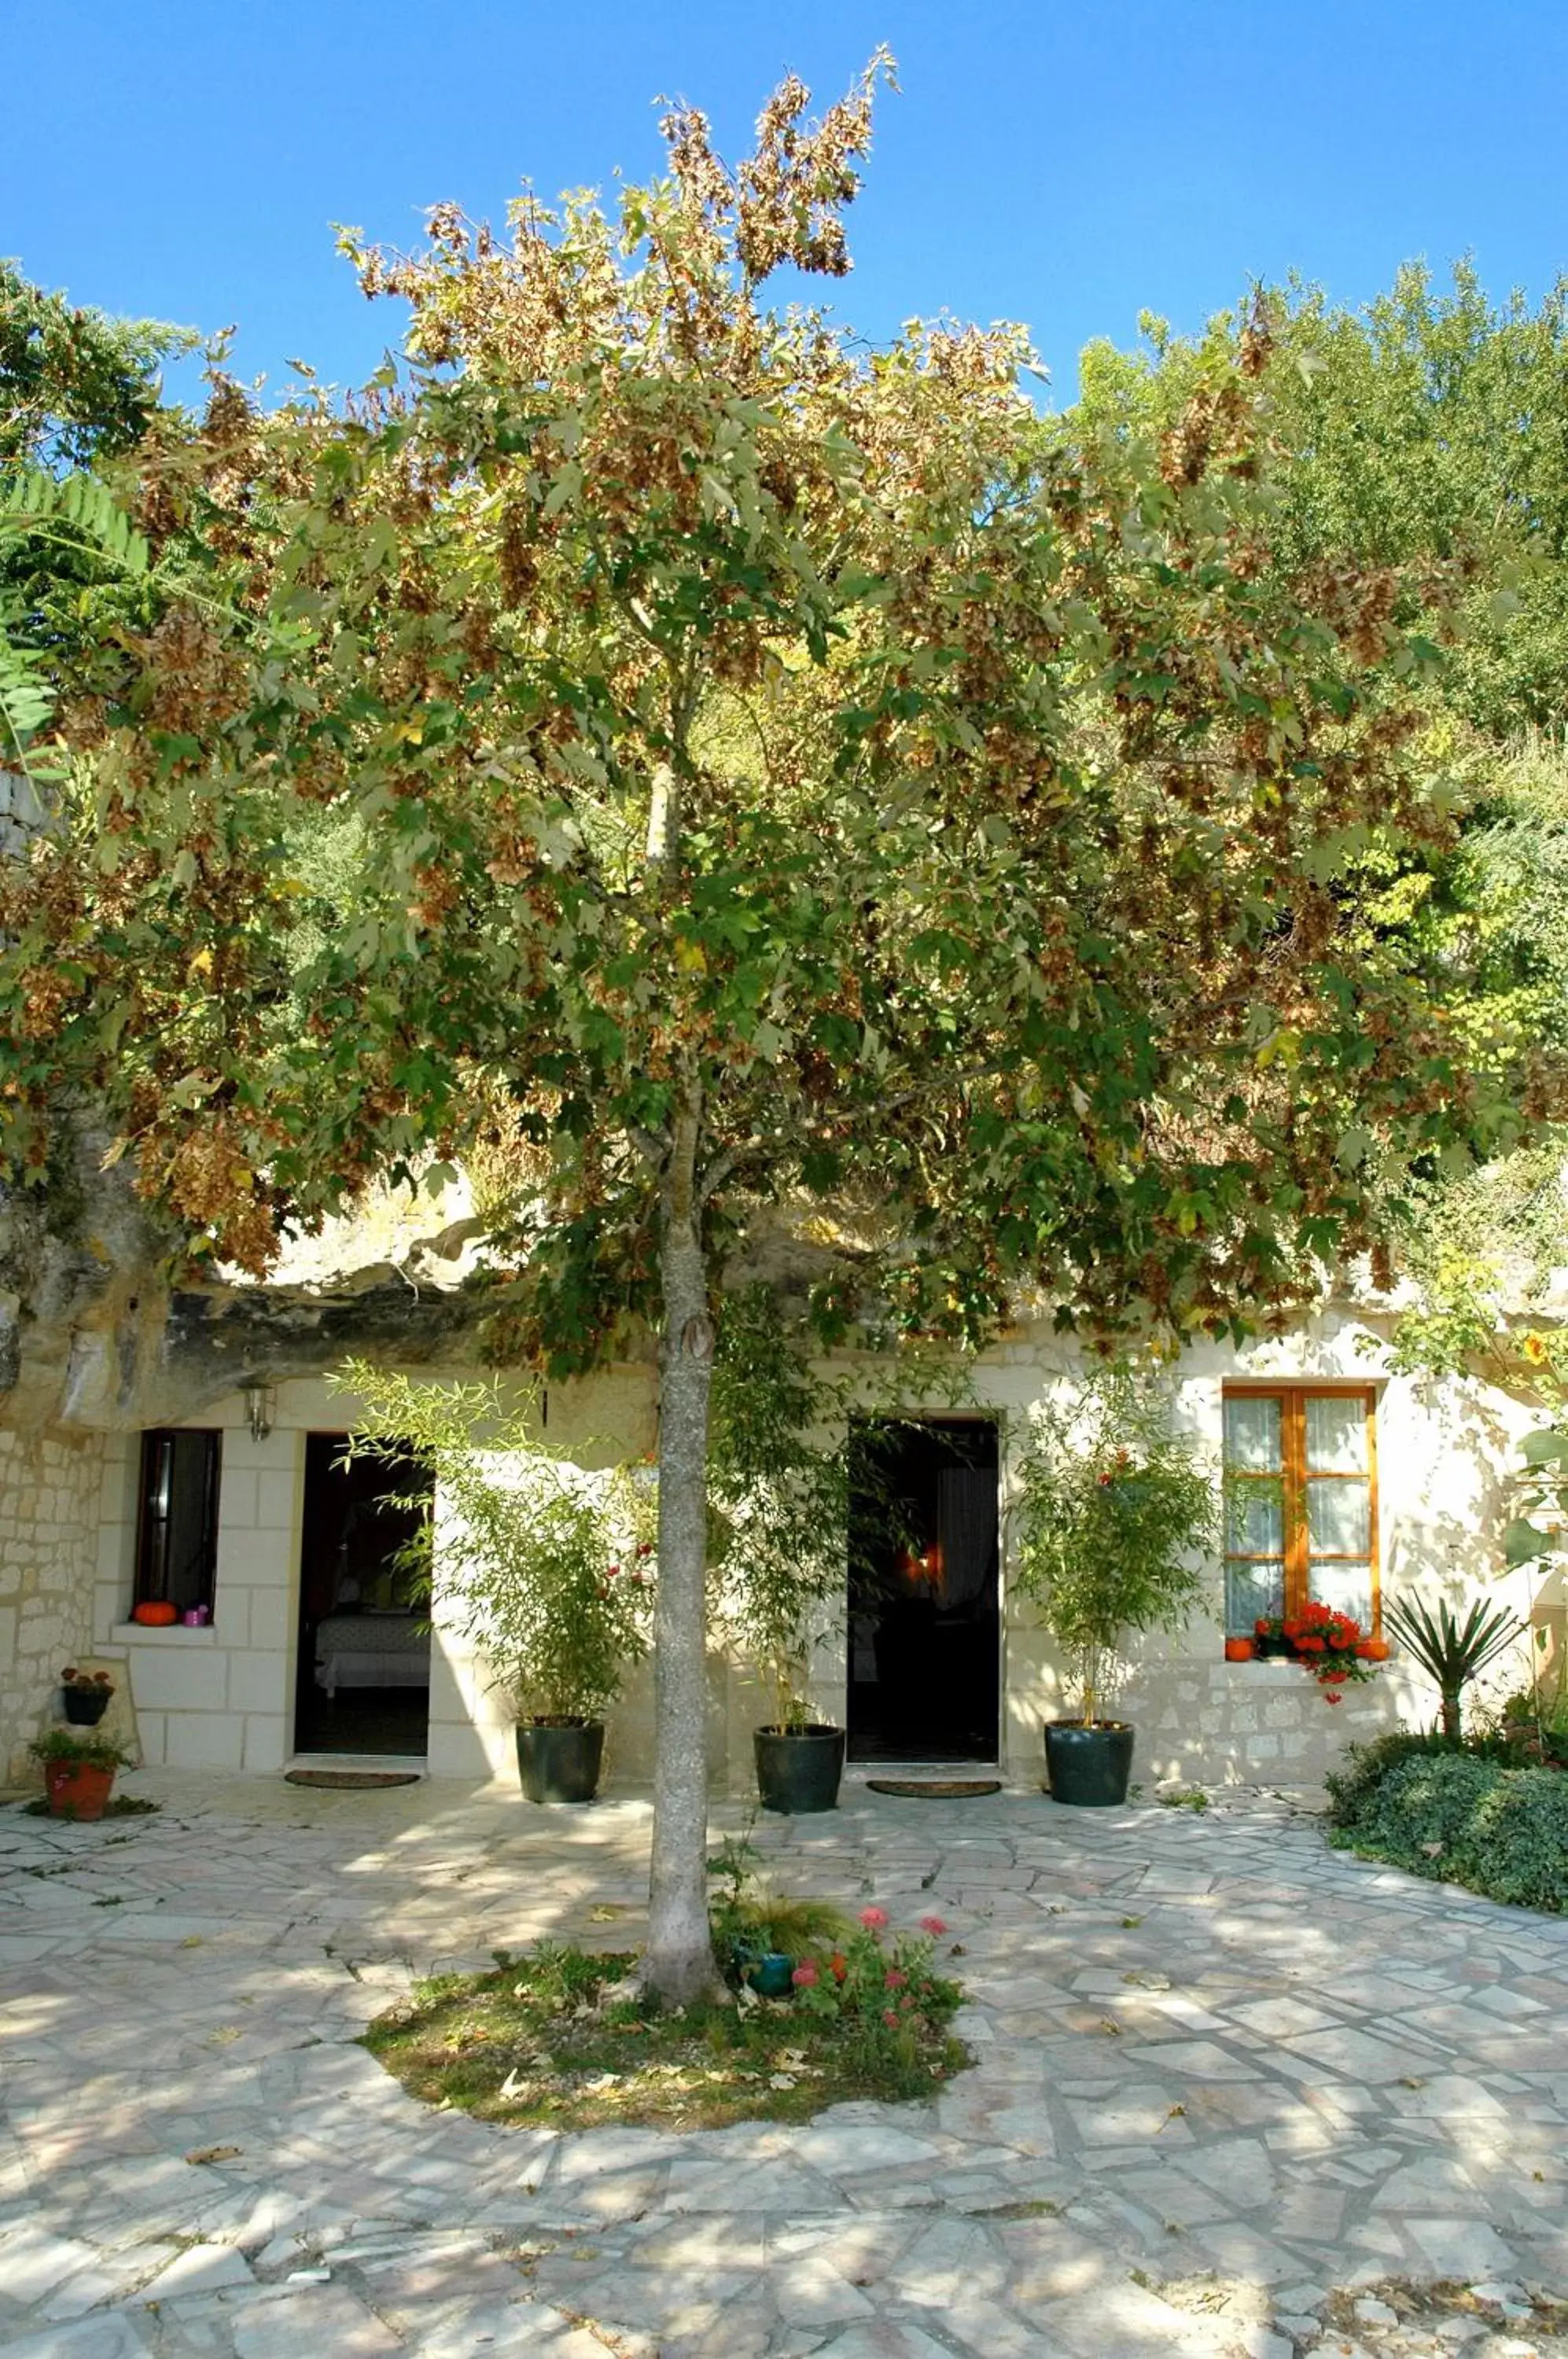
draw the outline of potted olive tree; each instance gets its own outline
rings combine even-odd
[[[1219,1487],[1191,1440],[1172,1430],[1169,1397],[1154,1376],[1120,1364],[1092,1375],[1034,1411],[1014,1469],[1015,1485],[1010,1515],[1014,1589],[1036,1605],[1044,1627],[1062,1650],[1080,1703],[1074,1717],[1048,1723],[1044,1734],[1051,1793],[1063,1803],[1106,1805],[1125,1800],[1133,1755],[1134,1729],[1106,1713],[1127,1636],[1149,1629],[1179,1630],[1206,1589],[1201,1560],[1215,1545]]]
[[[844,1726],[813,1719],[808,1697],[811,1647],[845,1596],[849,1492],[849,1420],[845,1390],[818,1376],[792,1344],[769,1290],[759,1286],[740,1291],[726,1303],[711,1398],[710,1559],[713,1571],[717,1620],[765,1683],[770,1715],[754,1737],[758,1796],[765,1809],[797,1814],[835,1808],[846,1750]]]
[[[435,1473],[436,1513],[405,1554],[405,1571],[427,1596],[436,1588],[453,1610],[457,1627],[478,1645],[516,1701],[518,1767],[524,1793],[534,1802],[581,1803],[594,1799],[603,1763],[604,1712],[619,1692],[628,1666],[645,1653],[653,1578],[652,1507],[629,1469],[587,1470],[544,1445],[535,1430],[530,1403],[509,1411],[494,1384],[420,1384],[351,1362],[338,1380],[365,1405],[350,1450],[399,1458],[414,1449]]]

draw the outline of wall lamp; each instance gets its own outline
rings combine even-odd
[[[272,1431],[275,1420],[277,1401],[276,1387],[262,1381],[252,1381],[243,1387],[243,1396],[249,1432],[254,1441],[260,1442],[266,1440]]]

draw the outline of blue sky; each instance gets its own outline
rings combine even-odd
[[[915,312],[1026,320],[1064,396],[1086,339],[1133,340],[1141,307],[1193,329],[1252,276],[1300,271],[1346,301],[1365,300],[1412,255],[1441,267],[1470,250],[1492,291],[1541,291],[1568,262],[1568,146],[1558,120],[1568,69],[1568,12],[1559,0],[791,0],[580,1],[490,0],[0,0],[0,51],[12,92],[0,148],[0,251],[77,299],[213,328],[237,322],[236,364],[278,382],[297,353],[339,381],[368,372],[395,327],[391,309],[366,306],[333,251],[330,223],[346,221],[389,243],[415,243],[425,205],[453,197],[474,214],[497,214],[526,175],[542,193],[657,168],[656,96],[681,93],[709,110],[725,152],[740,153],[760,99],[786,67],[830,101],[881,40],[897,52],[903,95],[883,97],[869,183],[850,221],[856,273],[836,298],[843,313],[877,338]]]

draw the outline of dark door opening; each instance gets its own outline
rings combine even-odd
[[[314,1433],[308,1436],[304,1488],[295,1750],[424,1756],[428,1745],[430,1637],[426,1604],[412,1605],[396,1558],[430,1512],[434,1482],[414,1456],[395,1464],[365,1456],[343,1463],[343,1434]]]
[[[998,1436],[993,1419],[868,1420],[860,1432],[851,1500],[847,1714],[850,1759],[994,1763],[999,1748]]]

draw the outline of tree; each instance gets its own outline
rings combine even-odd
[[[1264,295],[1273,345],[1264,380],[1279,512],[1273,547],[1288,567],[1345,564],[1382,571],[1407,620],[1419,618],[1449,649],[1438,687],[1443,701],[1492,738],[1506,739],[1525,725],[1568,725],[1568,281],[1558,281],[1532,310],[1519,294],[1493,304],[1468,263],[1459,264],[1444,291],[1422,265],[1403,266],[1391,288],[1358,311],[1335,306],[1320,288],[1296,283]],[[1203,339],[1181,339],[1149,318],[1147,348],[1127,354],[1098,342],[1084,355],[1078,429],[1138,436],[1171,429],[1216,367],[1224,373],[1248,331],[1249,308],[1215,319]]]
[[[71,304],[25,279],[14,264],[0,260],[0,769],[15,766],[45,777],[53,766],[30,753],[61,695],[85,685],[103,694],[125,673],[125,637],[152,622],[157,603],[146,582],[147,549],[94,472],[146,441],[162,408],[159,371],[164,361],[197,343],[192,332],[155,322],[117,320]]]
[[[553,216],[525,196],[505,244],[443,207],[412,258],[348,245],[366,291],[409,306],[406,356],[345,405],[314,393],[267,415],[221,384],[200,435],[149,453],[137,516],[158,546],[199,517],[226,595],[170,607],[131,692],[81,724],[85,785],[72,820],[0,884],[0,1111],[11,1168],[41,1170],[62,1090],[112,1105],[140,1189],[180,1223],[191,1255],[265,1269],[280,1227],[343,1207],[372,1174],[430,1180],[476,1142],[516,1176],[494,1232],[517,1275],[497,1296],[493,1348],[558,1370],[591,1367],[643,1320],[660,1338],[657,1759],[648,1982],[672,2002],[706,1985],[703,1632],[710,1391],[723,1299],[757,1257],[810,1258],[817,1333],[984,1335],[1024,1284],[1094,1332],[1238,1327],[1317,1290],[1323,1261],[1374,1242],[1410,1165],[1509,1136],[1522,1060],[1500,1038],[1488,1071],[1462,1071],[1419,947],[1399,956],[1365,924],[1364,847],[1445,830],[1407,761],[1412,650],[1374,578],[1277,566],[1256,390],[1269,356],[1261,324],[1161,442],[1075,441],[1025,400],[1022,332],[919,326],[871,353],[822,310],[763,299],[777,272],[843,276],[844,219],[869,140],[874,67],[816,125],[794,81],[768,103],[752,156],[728,169],[695,111],[670,114],[666,177],[622,194],[618,223],[583,196]]]

